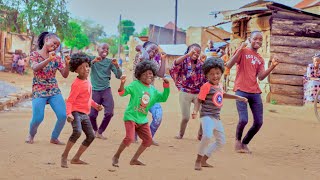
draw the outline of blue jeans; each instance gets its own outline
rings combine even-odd
[[[149,111],[152,115],[152,121],[150,125],[150,128],[151,132],[153,138],[160,125],[162,121],[163,112],[160,103],[157,103],[153,105],[149,110]],[[135,134],[135,138],[137,141],[137,134]]]
[[[53,131],[51,137],[51,139],[58,139],[59,136],[65,124],[65,123],[67,117],[66,112],[66,107],[65,102],[61,94],[58,94],[53,96],[41,98],[36,98],[32,100],[32,118],[30,124],[30,128],[29,133],[31,137],[34,137],[37,132],[37,130],[44,118],[44,114],[46,103],[48,102],[55,113],[56,114],[57,120]]]
[[[242,143],[245,144],[249,144],[249,143],[255,135],[260,129],[263,123],[263,105],[262,101],[261,96],[260,94],[252,93],[248,93],[241,91],[237,90],[239,91],[236,91],[236,95],[244,97],[248,99],[248,103],[252,112],[254,121],[252,126],[249,130],[245,137],[243,138]],[[240,141],[242,137],[243,131],[248,122],[248,116],[247,103],[239,101],[236,101],[236,104],[239,116],[239,121],[237,126],[236,135],[236,139]]]

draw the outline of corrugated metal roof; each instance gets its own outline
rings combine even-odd
[[[187,49],[187,45],[185,44],[169,44],[167,45],[159,45],[159,46],[162,50],[164,52],[169,55],[184,55],[184,54]]]
[[[302,9],[305,8],[319,4],[320,6],[320,1],[318,0],[304,0],[300,2],[293,7],[298,8]]]

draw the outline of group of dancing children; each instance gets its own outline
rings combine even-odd
[[[39,36],[38,43],[39,50],[31,53],[30,58],[31,64],[34,74],[32,90],[33,94],[32,107],[32,117],[28,136],[26,142],[32,144],[38,128],[44,117],[45,104],[50,104],[56,115],[57,121],[51,136],[51,144],[66,145],[58,139],[66,121],[71,123],[73,130],[61,158],[61,167],[68,168],[67,158],[71,149],[81,135],[82,131],[85,133],[86,137],[69,163],[74,164],[88,164],[80,159],[80,158],[95,138],[106,139],[103,133],[106,129],[114,113],[114,102],[110,86],[111,72],[121,81],[117,92],[121,96],[131,96],[123,117],[126,134],[119,147],[112,159],[112,166],[119,167],[120,154],[133,142],[138,141],[137,136],[143,141],[130,161],[130,165],[146,165],[138,159],[146,149],[152,145],[159,145],[155,140],[155,135],[162,121],[162,108],[159,103],[167,101],[170,93],[169,81],[165,77],[166,53],[159,53],[159,48],[157,44],[152,42],[147,42],[142,46],[138,45],[136,48],[137,54],[134,60],[133,75],[134,80],[126,86],[127,76],[123,75],[117,60],[107,58],[109,51],[109,44],[99,44],[97,57],[92,57],[82,53],[77,53],[63,60],[55,54],[55,50],[60,46],[60,39],[56,34],[45,32]],[[219,115],[223,104],[223,99],[235,99],[239,116],[239,120],[236,131],[235,150],[240,153],[251,153],[248,147],[249,143],[262,126],[263,120],[263,104],[261,98],[261,92],[257,80],[264,80],[278,64],[278,59],[274,57],[269,68],[265,70],[264,60],[257,51],[261,47],[263,39],[261,32],[256,31],[251,33],[247,41],[242,44],[228,61],[224,61],[218,57],[201,55],[201,47],[197,44],[190,45],[184,55],[175,60],[170,68],[170,74],[179,92],[179,100],[182,116],[180,127],[176,139],[183,139],[190,117],[196,119],[199,113],[201,121],[198,133],[200,143],[195,163],[194,170],[200,170],[204,167],[213,167],[207,161],[213,153],[225,144],[225,135],[223,125]],[[64,78],[68,77],[70,71],[78,74],[71,86],[71,90],[66,104],[61,94],[55,75],[58,69]],[[226,68],[231,69],[236,63],[237,73],[234,87],[235,95],[227,94],[220,82]],[[243,139],[242,137],[243,131],[248,121],[247,103],[250,107],[253,115],[253,124]],[[163,91],[159,92],[153,84],[156,76],[163,78]],[[100,126],[98,128],[96,119],[99,111],[104,111],[104,117]],[[152,121],[149,126],[147,116],[149,111],[152,115]],[[195,104],[191,113],[191,104]]]

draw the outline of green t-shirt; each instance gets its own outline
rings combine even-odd
[[[124,88],[124,92],[119,92],[120,96],[125,96],[129,94],[131,95],[129,103],[124,114],[124,121],[133,121],[138,124],[143,124],[148,123],[147,114],[149,109],[156,103],[161,102],[165,102],[168,98],[170,92],[170,88],[164,88],[164,90],[162,93],[157,90],[152,84],[148,87],[143,84],[138,80],[136,80],[134,81]]]
[[[90,76],[91,78],[92,90],[99,91],[104,90],[110,87],[111,71],[114,73],[116,78],[118,79],[122,76],[122,72],[120,68],[118,68],[114,65],[111,63],[111,59],[105,58],[99,62],[91,63],[91,72]],[[94,57],[92,57],[90,58],[94,59]]]

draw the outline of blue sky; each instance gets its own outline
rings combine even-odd
[[[129,19],[135,22],[135,27],[137,32],[140,32],[143,27],[147,27],[149,24],[153,24],[163,26],[170,21],[174,22],[174,6],[175,0],[70,0],[68,7],[72,17],[83,19],[90,19],[104,26],[107,35],[117,34],[117,26],[119,19],[119,15],[122,14],[122,19]],[[236,9],[255,0],[178,0],[178,27],[185,29],[191,26],[208,26],[216,24],[221,20],[220,18],[216,19],[212,16],[208,14],[213,11],[228,10]],[[293,6],[302,0],[277,0],[275,1],[286,5]]]

